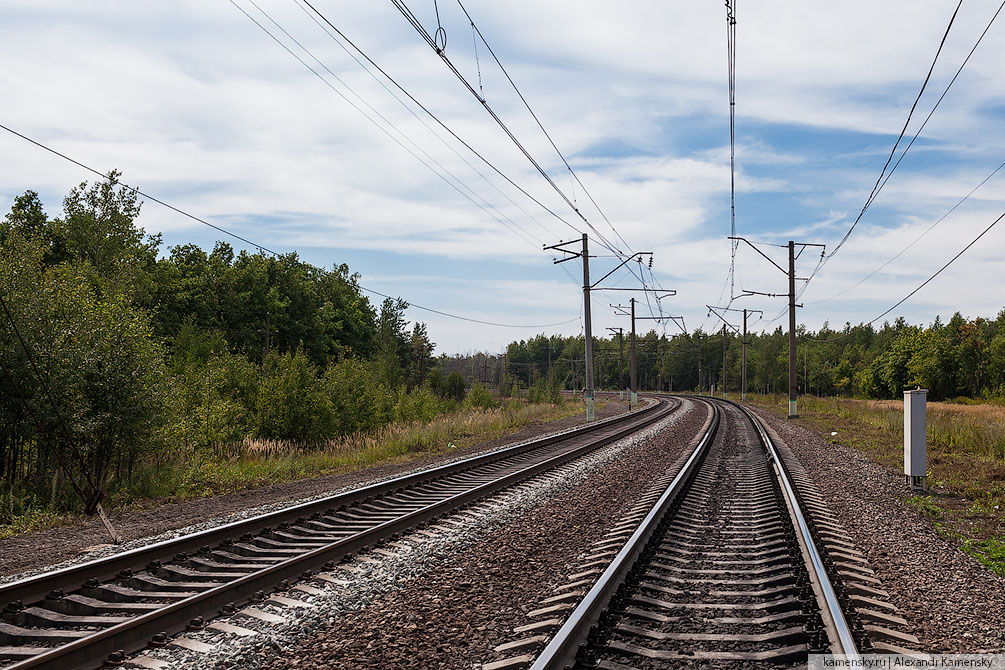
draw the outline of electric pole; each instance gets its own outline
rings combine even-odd
[[[562,247],[573,242],[562,242],[556,245],[543,247],[547,249],[555,249],[570,255],[553,261],[557,264],[581,256],[583,263],[584,318],[585,338],[585,388],[584,392],[586,404],[587,422],[595,421],[592,329],[590,293],[591,288],[589,270],[588,236],[584,232],[581,239],[582,243],[582,252],[574,252]]]
[[[652,252],[634,252],[631,256],[624,257],[623,261],[594,284],[590,283],[589,267],[588,240],[585,232],[582,236],[582,250],[577,252],[564,247],[575,242],[560,242],[559,244],[543,247],[547,250],[552,249],[568,255],[560,259],[555,259],[554,263],[558,264],[579,257],[583,258],[584,321],[586,353],[585,367],[586,387],[584,391],[587,405],[587,421],[594,421],[594,385],[593,362],[593,344],[592,340],[590,290],[638,290],[654,292],[658,302],[661,298],[660,293],[667,295],[675,295],[676,291],[663,291],[657,292],[647,288],[639,289],[632,289],[615,287],[599,288],[597,286],[629,262],[634,260],[642,264],[642,256],[650,255],[650,267]],[[634,386],[634,356],[633,359],[633,404],[635,395]],[[634,308],[634,298],[632,302]]]
[[[789,378],[788,383],[789,387],[788,418],[798,418],[797,404],[796,342],[795,285],[795,244],[791,239],[788,243],[788,282],[789,316],[788,346],[789,352]]]
[[[618,333],[619,353],[619,399],[623,401],[625,388],[624,383],[623,342],[623,328],[619,327],[618,328],[608,327],[609,331]]]
[[[702,361],[703,363],[702,339],[700,333],[698,335],[698,395],[702,395],[703,385],[703,380]]]
[[[722,330],[722,342],[723,364],[722,379],[723,377],[723,399],[727,398],[727,386],[726,388],[727,380],[727,337],[726,326],[724,323]]]
[[[748,343],[747,336],[747,322],[748,310],[744,307],[743,313],[742,355],[741,380],[741,402],[745,402],[747,385],[747,347]]]
[[[636,350],[635,304],[637,299],[631,297],[631,328],[630,351],[630,374],[631,386],[630,409],[637,407],[637,391]]]
[[[797,278],[795,272],[795,261],[807,247],[822,247],[821,258],[825,255],[825,245],[790,241],[785,246],[788,251],[788,267],[787,271],[758,249],[754,244],[742,237],[729,237],[744,242],[770,262],[787,276],[788,280],[789,322],[788,340],[789,356],[789,374],[788,383],[789,389],[788,418],[798,418],[797,403],[796,336],[796,319],[795,308],[802,305],[796,305],[795,281],[799,279],[807,282],[809,278]],[[762,295],[770,297],[780,297],[785,294],[763,293],[745,290],[743,295]],[[795,250],[796,245],[800,247],[799,254]]]

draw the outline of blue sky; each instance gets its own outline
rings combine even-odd
[[[426,322],[441,353],[493,350],[540,332],[572,334],[581,330],[581,269],[574,261],[557,267],[539,247],[577,236],[583,225],[390,3],[314,2],[315,6],[428,108],[514,181],[572,225],[563,224],[487,168],[413,106],[407,110],[323,32],[297,0],[255,0],[266,16],[248,0],[197,2],[7,0],[0,9],[0,85],[5,93],[0,122],[100,169],[120,168],[125,181],[190,212],[279,251],[295,250],[314,264],[348,263],[366,286],[422,305],[480,320],[512,324],[572,323],[546,328],[499,328],[411,310],[408,317]],[[721,3],[469,2],[464,4],[587,188],[632,250],[654,251],[653,273],[663,286],[679,291],[663,305],[693,327],[717,327],[704,306],[730,299],[722,290],[729,266],[729,193],[725,10]],[[934,55],[955,2],[742,3],[737,16],[737,228],[740,235],[776,244],[792,239],[835,245],[851,224],[876,180]],[[1005,169],[899,259],[860,287],[823,303],[881,265],[931,225],[1005,159],[1004,26],[996,22],[896,173],[846,244],[806,289],[799,321],[813,327],[871,320],[935,271],[1005,209]],[[482,46],[475,61],[471,29],[456,3],[439,2],[449,57],[477,88],[479,67],[485,98],[599,231],[616,239],[599,212],[589,204]],[[1005,304],[997,285],[1005,270],[1001,252],[1005,232],[995,229],[955,265],[894,313],[920,324],[959,310],[969,316],[994,316]],[[24,189],[37,189],[54,216],[67,189],[92,176],[4,132],[0,139],[0,196],[4,207]],[[908,133],[914,133],[1000,3],[964,3]],[[209,248],[220,235],[149,201],[139,221],[149,232],[162,232],[167,246],[194,241]],[[784,277],[751,250],[740,248],[734,287],[769,292],[785,291]],[[628,294],[595,294],[594,331],[627,323],[608,306]],[[732,305],[766,312],[758,328],[783,324],[779,299],[744,297]],[[330,88],[252,23],[236,6],[258,19],[322,74]],[[430,32],[437,26],[432,1],[407,4]],[[450,172],[432,171],[390,138],[387,133]],[[593,258],[594,278],[613,268],[614,258]],[[379,130],[335,91],[352,99],[388,131]],[[270,23],[269,16],[311,51],[304,53]],[[482,210],[445,182],[443,175],[484,205]],[[621,286],[638,285],[623,270],[610,279]],[[800,270],[811,270],[815,261],[804,255]],[[311,61],[313,54],[341,81]],[[766,250],[783,263],[783,249]]]

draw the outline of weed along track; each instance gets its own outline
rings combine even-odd
[[[628,668],[805,666],[810,653],[850,654],[904,652],[919,641],[900,629],[903,624],[857,550],[819,501],[807,477],[789,453],[776,449],[759,420],[739,405],[712,400],[715,415],[694,451],[631,533],[586,590],[580,573],[574,576],[584,594],[554,634],[532,664],[534,670],[574,667],[622,670]],[[543,622],[522,628],[536,632],[549,629]],[[613,554],[612,541],[605,539],[597,547]],[[507,667],[505,659],[485,667]],[[516,640],[510,648],[527,648]]]
[[[202,627],[213,617],[262,600],[269,594],[364,549],[511,486],[547,472],[660,421],[682,406],[678,399],[654,399],[639,411],[465,460],[92,562],[22,580],[0,588],[0,602],[5,603],[0,630],[0,666],[16,669],[96,667],[107,661],[114,663],[149,644],[162,645],[177,631]]]

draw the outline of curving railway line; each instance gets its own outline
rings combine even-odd
[[[149,645],[164,645],[173,633],[202,627],[213,616],[232,613],[243,605],[262,601],[267,593],[325,569],[367,547],[405,532],[503,489],[546,472],[658,422],[680,406],[680,400],[655,399],[639,411],[483,455],[106,558],[0,586],[0,603],[5,603],[0,626],[0,666],[6,670],[86,668],[121,663],[128,654]]]
[[[737,404],[710,400],[714,418],[680,470],[619,551],[533,661],[532,670],[567,668],[602,668],[606,670],[675,667],[804,667],[811,653],[831,653],[857,657],[861,654],[906,651],[887,642],[912,638],[892,629],[899,617],[883,611],[869,571],[815,499],[804,478],[776,448],[758,417]]]

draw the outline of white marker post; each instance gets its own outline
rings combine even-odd
[[[905,478],[912,490],[922,492],[926,490],[927,463],[926,444],[926,411],[927,389],[918,389],[904,392],[904,470]]]

